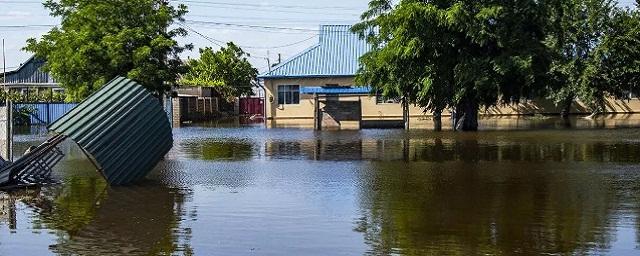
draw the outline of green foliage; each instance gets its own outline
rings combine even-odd
[[[594,65],[596,67],[591,71],[590,78],[596,81],[594,91],[605,91],[619,98],[626,98],[630,92],[640,96],[640,12],[637,8],[620,11],[612,18],[611,24],[596,53],[597,58]]]
[[[35,114],[38,112],[36,108],[32,106],[24,106],[20,107],[15,107],[13,110],[13,120],[15,125],[19,126],[23,126],[30,125],[31,119],[31,115]]]
[[[602,49],[599,49],[612,23],[612,19],[617,11],[615,2],[611,0],[562,0],[553,2],[549,12],[550,22],[549,20],[548,34],[546,42],[553,57],[553,61],[549,71],[548,98],[552,99],[556,104],[562,106],[566,114],[574,100],[579,99],[585,103],[596,113],[604,108],[605,97],[618,92],[617,86],[603,84],[601,79],[596,79],[599,72]]]
[[[46,91],[38,93],[33,91],[27,94],[24,94],[20,92],[14,91],[9,92],[0,90],[0,101],[5,101],[8,97],[11,101],[16,102],[28,102],[32,103],[37,102],[64,102],[66,97],[65,98],[65,94],[57,92],[50,91]]]
[[[38,57],[48,60],[43,70],[51,73],[67,91],[69,100],[79,101],[83,99],[107,82],[117,76],[124,76],[137,81],[156,94],[161,94],[170,89],[184,69],[183,64],[177,55],[187,49],[191,49],[190,45],[180,46],[174,38],[188,34],[185,29],[172,27],[175,21],[183,21],[183,17],[187,12],[186,6],[173,7],[164,0],[106,0],[102,1],[84,0],[65,0],[61,1],[47,0],[44,5],[54,17],[59,17],[62,21],[61,26],[54,28],[39,40],[32,38],[28,40],[26,50],[32,52]]]
[[[489,107],[501,103],[512,103],[539,90],[548,66],[547,50],[543,43],[546,20],[545,4],[538,1],[477,0],[435,1],[402,0],[393,8],[390,1],[374,0],[370,2],[370,10],[362,14],[363,22],[354,26],[354,30],[365,36],[373,46],[373,50],[361,58],[361,67],[357,79],[360,84],[370,85],[378,92],[387,97],[403,96],[408,102],[416,103],[428,110],[439,111],[446,108],[458,109],[459,119],[465,121],[464,130],[477,130],[477,113],[480,106]]]
[[[218,51],[214,52],[212,48],[208,48],[200,49],[201,59],[188,60],[188,72],[184,75],[180,81],[181,85],[208,87],[214,87],[222,96],[228,100],[245,95],[253,95],[253,83],[257,78],[258,70],[253,67],[247,59],[249,55],[233,43],[228,43],[227,46],[222,48]]]

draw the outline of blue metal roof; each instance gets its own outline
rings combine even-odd
[[[356,34],[350,31],[351,25],[322,25],[320,28],[319,43],[275,67],[271,71],[258,76],[265,79],[284,78],[311,77],[355,76],[359,66],[359,58],[371,49],[370,45]]]
[[[342,94],[340,95],[351,94],[368,94],[372,91],[370,87],[346,87],[348,86],[340,87],[325,87],[320,86],[316,87],[300,87],[300,93],[305,94],[314,94],[333,95]]]

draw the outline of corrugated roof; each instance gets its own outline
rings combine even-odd
[[[117,78],[106,85],[49,127],[51,131],[68,136],[72,139],[91,155],[100,167],[101,171],[110,183],[116,185],[121,185],[134,182],[146,176],[173,146],[172,129],[168,118],[159,100],[140,85],[133,81],[123,78]]]
[[[372,91],[370,87],[345,87],[347,86],[339,87],[330,87],[322,86],[314,87],[310,86],[300,87],[300,93],[305,94],[321,94],[325,95],[348,94],[368,94]]]
[[[44,67],[45,61],[32,56],[23,64],[19,68],[15,70],[6,72],[6,81],[7,85],[16,84],[30,85],[47,84],[51,85],[57,83],[50,74],[41,70],[43,65]],[[2,83],[2,79],[0,79],[0,84]]]
[[[359,66],[359,58],[371,49],[370,45],[356,34],[350,31],[351,25],[322,25],[320,28],[319,43],[277,66],[272,69],[272,71],[261,75],[260,78],[270,79],[277,78],[316,77],[347,76],[355,76]]]

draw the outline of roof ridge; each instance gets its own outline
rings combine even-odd
[[[310,47],[277,65],[259,76],[259,78],[270,79],[281,77],[310,77],[333,76],[355,76],[359,64],[358,58],[371,49],[370,45],[364,40],[350,30],[352,26],[347,24],[339,25],[324,24],[320,26],[318,43]]]
[[[321,45],[322,44],[318,43],[316,44],[289,58],[275,66],[271,71],[269,71],[262,75],[260,76],[268,76],[272,73],[276,71],[284,66],[289,63],[301,57],[311,51],[321,46]]]
[[[26,64],[27,64],[36,58],[36,56],[35,55],[31,55],[26,61],[22,63],[16,68],[15,69],[6,71],[7,74],[17,73],[18,72],[26,66]],[[3,74],[3,72],[0,72],[0,74]]]

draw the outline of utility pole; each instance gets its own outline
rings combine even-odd
[[[268,71],[271,72],[271,65],[269,55],[269,51],[267,51],[267,56],[266,60],[268,65]]]
[[[2,48],[3,70],[3,89],[5,94],[6,122],[5,133],[6,131],[6,153],[7,161],[13,161],[13,151],[12,153],[13,147],[13,111],[11,103],[9,99],[9,93],[6,86],[7,82],[6,81],[6,57],[5,44],[5,40],[3,37],[2,42]]]
[[[6,93],[6,65],[5,48],[5,40],[3,37],[2,41],[2,45],[3,63],[3,88]]]

